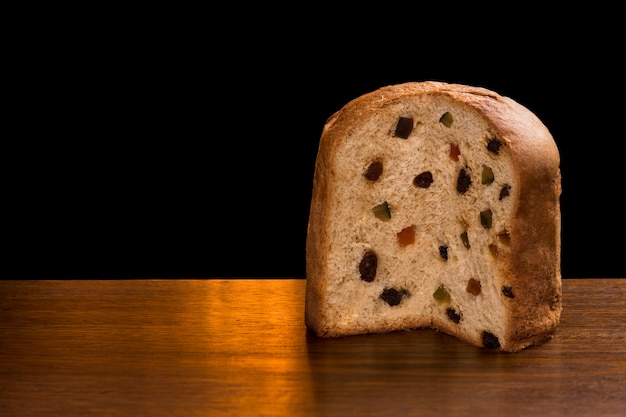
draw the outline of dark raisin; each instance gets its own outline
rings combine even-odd
[[[468,249],[470,249],[471,245],[470,244],[468,235],[467,231],[465,231],[461,233],[460,237],[462,241],[464,246]]]
[[[489,209],[485,210],[480,212],[480,221],[482,226],[486,229],[490,229],[492,226],[492,211]]]
[[[482,334],[482,342],[484,347],[490,349],[496,349],[500,348],[500,343],[498,337],[489,332],[485,331]]]
[[[481,292],[481,285],[480,281],[474,278],[470,278],[467,285],[466,290],[469,293],[476,296],[480,294]]]
[[[408,138],[413,129],[413,118],[407,117],[400,117],[397,124],[395,132],[395,136],[405,139]]]
[[[372,251],[367,251],[360,262],[359,267],[360,276],[362,280],[367,282],[371,282],[375,279],[377,271],[377,255]]]
[[[502,293],[507,297],[511,298],[515,298],[515,296],[513,293],[512,287],[508,285],[504,285],[502,288]]]
[[[469,188],[472,182],[470,177],[469,175],[463,167],[459,172],[456,188],[459,193],[464,194]]]
[[[461,319],[461,315],[451,308],[448,308],[446,311],[447,316],[455,323],[457,324],[459,323]]]
[[[371,163],[364,174],[365,178],[371,181],[375,181],[379,179],[379,178],[382,174],[383,170],[383,166],[382,162],[378,161],[376,161]]]
[[[499,200],[501,200],[506,197],[510,195],[510,191],[511,187],[509,184],[505,184],[502,188],[499,195]]]
[[[491,152],[497,155],[498,154],[500,149],[503,144],[498,139],[494,138],[491,138],[487,144],[487,149]]]
[[[385,288],[379,297],[392,306],[398,305],[402,300],[405,295],[408,295],[408,292],[405,290],[398,290],[394,288]]]
[[[444,245],[440,245],[442,246],[439,246],[439,253],[442,258],[446,260],[448,259],[448,246]]]
[[[427,188],[431,185],[433,181],[433,177],[431,172],[429,171],[425,171],[418,175],[414,178],[413,183],[416,187],[423,188]]]

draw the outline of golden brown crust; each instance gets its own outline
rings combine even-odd
[[[511,235],[511,253],[502,257],[509,267],[504,273],[508,285],[517,289],[515,303],[511,303],[510,330],[503,341],[502,350],[518,351],[528,346],[541,343],[551,337],[558,324],[562,307],[560,259],[560,203],[561,185],[559,152],[549,131],[533,113],[516,102],[484,88],[437,82],[411,82],[382,88],[356,98],[330,117],[325,125],[321,136],[315,170],[310,218],[306,247],[307,285],[305,315],[306,325],[321,335],[333,335],[332,329],[326,328],[327,307],[324,296],[327,280],[324,267],[330,249],[327,234],[331,212],[333,173],[335,151],[350,135],[351,129],[391,104],[415,95],[444,95],[472,107],[486,119],[499,139],[504,142],[515,168],[517,189],[516,193],[525,197],[516,200]]]

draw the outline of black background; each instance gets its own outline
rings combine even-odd
[[[4,156],[4,240],[7,245],[2,276],[6,279],[37,279],[189,277],[304,277],[305,241],[314,165],[319,137],[325,120],[349,100],[382,86],[407,81],[437,80],[483,86],[514,99],[535,112],[551,131],[561,152],[562,186],[562,270],[564,278],[626,277],[623,257],[626,232],[623,207],[624,89],[622,30],[607,11],[570,11],[569,17],[521,12],[515,25],[510,16],[470,18],[460,10],[441,16],[385,9],[366,18],[289,10],[280,17],[269,9],[246,10],[244,21],[236,13],[181,11],[171,16],[168,11],[122,13],[54,26],[27,39],[28,47],[16,51],[11,82],[17,90],[9,119]]]

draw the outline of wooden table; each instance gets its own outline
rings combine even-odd
[[[304,279],[175,279],[169,280],[0,281],[0,415],[5,417],[44,416],[291,416],[432,416],[626,416],[626,279],[564,279],[564,312],[555,338],[543,345],[512,354],[491,352],[468,345],[440,332],[425,330],[321,340],[307,333],[303,321]]]

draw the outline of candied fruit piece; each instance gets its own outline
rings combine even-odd
[[[487,166],[483,166],[483,168],[481,178],[481,183],[485,185],[486,185],[490,184],[494,182],[494,176],[493,172],[491,168]]]
[[[437,288],[433,294],[433,296],[438,302],[442,303],[447,302],[450,300],[450,296],[448,291],[446,287],[442,284]]]
[[[386,221],[390,219],[391,218],[391,214],[389,206],[387,202],[386,201],[374,207],[373,210],[375,217],[381,220]]]
[[[378,261],[376,253],[372,251],[367,251],[364,255],[360,262],[359,267],[360,276],[361,280],[368,282],[374,281],[377,271],[377,263]]]
[[[409,295],[408,291],[404,290],[398,290],[394,288],[385,288],[379,297],[386,302],[391,306],[399,305],[405,296]]]
[[[505,184],[502,188],[499,195],[499,200],[501,200],[506,197],[510,195],[510,191],[511,187],[509,184]]]
[[[476,296],[480,294],[481,292],[481,282],[478,280],[474,278],[470,278],[470,279],[467,284],[466,291],[471,294]]]
[[[399,137],[403,139],[407,139],[411,133],[413,129],[413,118],[409,117],[400,117],[397,123],[395,131],[395,136]]]
[[[453,118],[451,113],[450,112],[446,112],[440,117],[439,122],[441,123],[447,127],[450,127],[453,122]]]
[[[502,288],[502,294],[509,298],[515,298],[512,288],[510,285],[504,285]]]
[[[403,229],[399,232],[397,233],[397,237],[398,243],[402,246],[404,246],[412,244],[415,242],[415,233],[414,226],[412,225]]]
[[[431,185],[433,181],[433,177],[431,172],[430,171],[426,171],[421,173],[414,178],[413,183],[416,187],[423,188],[427,188]]]
[[[480,221],[482,226],[486,229],[490,229],[492,225],[492,211],[489,209],[485,210],[480,212]]]
[[[482,336],[482,342],[484,347],[490,349],[497,349],[501,346],[498,337],[493,334],[487,331],[483,331]]]
[[[450,150],[449,155],[452,160],[456,162],[457,161],[459,160],[460,150],[459,146],[451,143],[450,146]]]
[[[458,175],[456,188],[459,193],[464,194],[468,190],[471,183],[472,182],[470,177],[466,170],[463,168],[459,170],[459,175]]]
[[[468,249],[470,249],[470,244],[467,231],[465,231],[461,233],[460,237],[462,241],[464,246]]]
[[[494,138],[493,138],[488,141],[487,145],[487,149],[491,152],[495,154],[499,154],[499,151],[503,144],[498,139]]]
[[[364,174],[363,174],[365,178],[371,181],[375,181],[379,179],[379,178],[382,174],[383,170],[383,165],[381,161],[373,161],[369,166]]]
[[[460,322],[461,318],[461,314],[451,308],[447,308],[446,313],[448,317],[451,320],[455,323],[457,324]]]
[[[439,246],[439,253],[442,259],[443,258],[444,260],[448,260],[448,246],[444,245],[440,245],[442,246]]]

